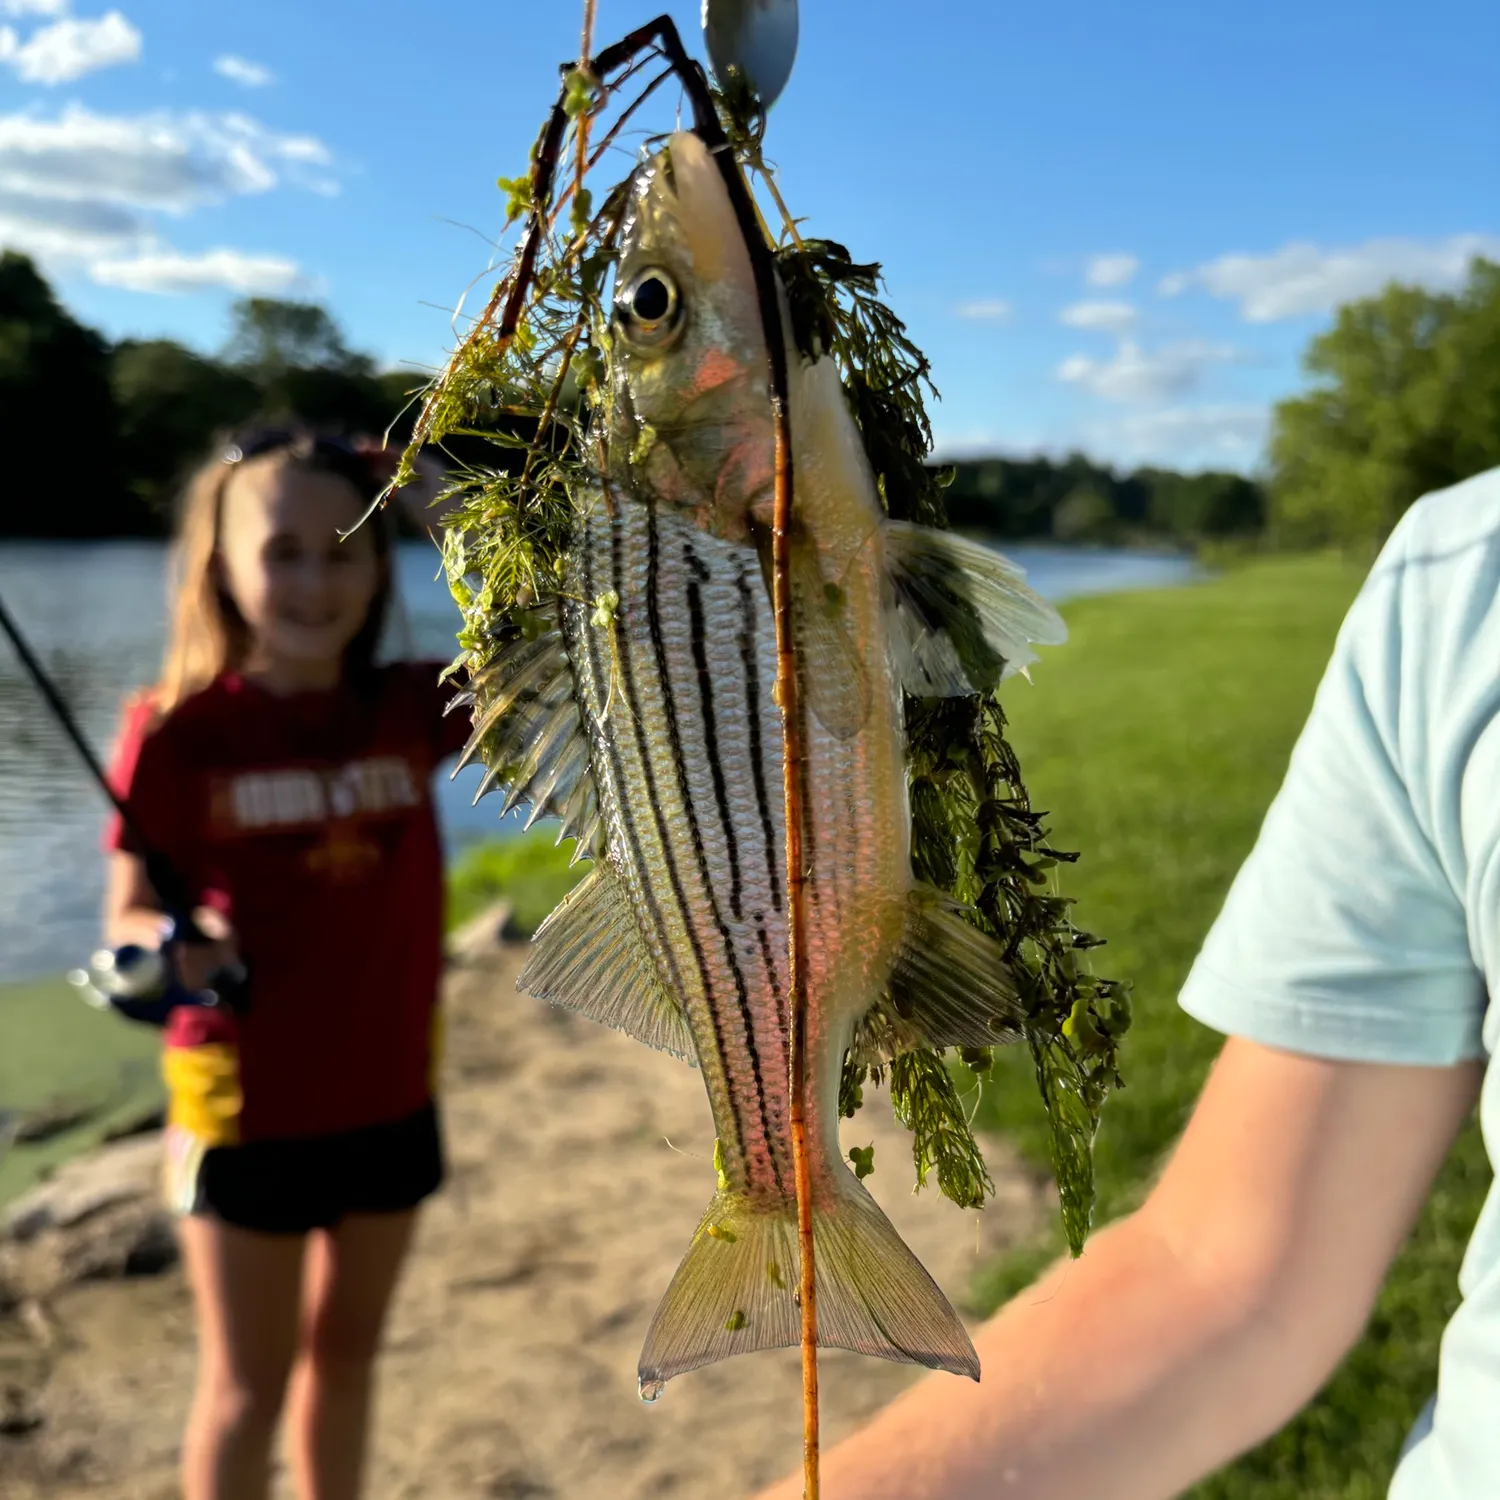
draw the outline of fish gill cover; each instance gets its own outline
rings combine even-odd
[[[746,193],[772,252],[799,352],[833,357],[885,509],[892,519],[945,529],[944,474],[927,465],[932,439],[925,400],[936,395],[928,362],[880,296],[879,265],[855,261],[841,243],[804,235],[784,204],[763,151],[765,120],[750,89],[733,72],[722,86],[710,85],[663,18],[579,65],[564,65],[560,96],[534,144],[526,170],[498,182],[507,199],[507,227],[522,225],[514,256],[444,368],[422,394],[420,416],[391,489],[407,482],[423,445],[438,447],[451,465],[442,560],[463,620],[454,670],[478,681],[503,651],[547,628],[536,606],[566,589],[569,549],[580,527],[582,499],[608,470],[612,341],[608,303],[634,174],[616,180],[600,165],[618,157],[627,130],[639,130],[644,105],[686,93],[698,135],[711,150],[731,152],[738,176],[763,188],[782,227],[773,235],[755,198]],[[1116,1051],[1131,1019],[1126,984],[1094,974],[1089,954],[1101,941],[1074,925],[1056,875],[1078,855],[1056,849],[1028,796],[996,693],[904,700],[914,876],[962,902],[968,920],[999,941],[1021,994],[1026,1034],[1047,1119],[1065,1237],[1075,1255],[1083,1248],[1094,1204],[1092,1147],[1106,1095],[1121,1084]],[[910,1130],[918,1186],[935,1176],[940,1191],[961,1207],[980,1207],[994,1188],[970,1125],[978,1091],[993,1065],[989,1048],[936,1049],[918,1045],[882,1067],[845,1060],[839,1111],[853,1117],[869,1084],[887,1085],[899,1120]],[[513,803],[528,789],[517,764],[486,758],[485,790],[509,786]],[[852,1161],[860,1178],[873,1168],[863,1150]]]

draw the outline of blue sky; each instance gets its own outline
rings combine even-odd
[[[1081,0],[1066,6],[893,0],[804,0],[800,60],[767,135],[790,206],[820,232],[885,265],[891,301],[931,357],[944,398],[933,417],[944,452],[1084,450],[1112,462],[1255,467],[1270,403],[1300,385],[1298,355],[1338,302],[1396,277],[1451,287],[1476,249],[1500,256],[1500,7],[1490,0],[1214,5],[1173,0]],[[223,338],[229,301],[246,290],[320,299],[341,319],[351,343],[390,363],[436,363],[451,337],[448,312],[484,265],[503,213],[494,177],[518,172],[554,91],[554,64],[576,49],[580,6],[564,0],[414,6],[350,0],[0,0],[0,242],[36,253],[74,311],[113,336],[169,335],[209,349]],[[599,0],[598,40],[608,42],[656,13],[655,5]],[[697,52],[696,5],[668,6]]]

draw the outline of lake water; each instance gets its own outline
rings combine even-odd
[[[104,814],[102,796],[88,779],[69,743],[53,721],[5,641],[0,640],[0,979],[24,978],[66,969],[80,962],[95,944],[102,886],[99,840]],[[101,755],[110,743],[121,696],[153,677],[163,645],[164,548],[155,542],[96,543],[0,543],[0,593]],[[1009,553],[1027,568],[1032,585],[1051,599],[1173,584],[1191,577],[1194,564],[1184,557],[1131,552],[1015,547]],[[445,659],[452,654],[457,613],[438,574],[437,553],[424,543],[402,545],[397,572],[414,655]],[[450,852],[475,836],[497,832],[497,798],[470,805],[481,770],[476,767],[438,783],[439,810]]]

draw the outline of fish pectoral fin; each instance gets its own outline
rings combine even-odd
[[[886,565],[892,587],[888,607],[893,662],[905,692],[918,697],[939,697],[984,692],[1037,659],[1032,644],[1059,645],[1067,639],[1067,627],[1053,606],[1025,584],[1023,570],[995,551],[952,533],[904,522],[885,522]]]
[[[737,1354],[799,1343],[798,1244],[795,1202],[769,1206],[723,1191],[714,1198],[650,1325],[637,1369],[643,1394],[655,1394],[672,1377]],[[819,1344],[979,1378],[979,1360],[958,1315],[870,1195],[842,1168],[830,1202],[814,1202],[813,1219]]]
[[[1024,1035],[1025,1015],[1016,984],[997,942],[964,917],[964,907],[933,888],[918,885],[910,893],[905,929],[885,993],[857,1025],[851,1049],[854,1062],[864,1065],[882,1064],[918,1047],[995,1046],[1018,1040]]]
[[[527,827],[540,816],[555,815],[563,821],[559,838],[578,838],[580,851],[596,852],[598,799],[590,767],[589,745],[575,695],[574,681],[560,629],[549,628],[531,636],[520,635],[501,646],[483,669],[472,676],[460,701],[472,705],[473,730],[456,770],[477,761],[487,769],[474,800],[501,786],[507,791],[501,817],[523,802],[533,806]]]
[[[865,724],[871,707],[871,688],[862,655],[847,625],[843,589],[824,580],[815,545],[805,533],[798,532],[791,540],[790,569],[800,686],[809,708],[826,730],[841,742],[853,738]]]
[[[548,917],[535,934],[531,954],[518,979],[518,988],[534,997],[568,1008],[696,1065],[696,1048],[684,1013],[659,980],[637,926],[627,892],[610,866],[597,864]]]

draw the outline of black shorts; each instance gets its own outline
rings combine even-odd
[[[408,1211],[436,1191],[444,1179],[444,1161],[436,1108],[431,1104],[398,1121],[325,1136],[257,1142],[206,1150],[198,1167],[190,1212],[210,1215],[237,1226],[269,1233],[292,1234],[335,1226],[348,1214]]]

